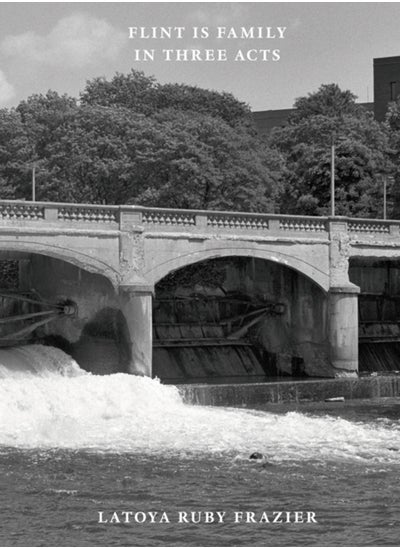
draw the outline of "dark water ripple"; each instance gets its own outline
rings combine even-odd
[[[184,458],[127,454],[101,454],[82,451],[46,451],[3,449],[0,453],[0,468],[2,480],[0,544],[14,546],[247,546],[251,545],[268,546],[397,546],[400,538],[400,500],[398,491],[400,468],[397,462],[384,463],[348,460],[319,462],[315,460],[284,462],[269,468],[236,456]],[[233,523],[232,516],[235,511],[272,512],[270,511],[316,511],[318,524],[286,524]],[[109,519],[112,511],[129,511],[167,511],[171,523],[156,523],[98,524],[98,512],[102,510]],[[228,514],[224,523],[178,524],[175,519],[179,510],[190,511],[224,511]],[[377,418],[374,408],[372,420]]]

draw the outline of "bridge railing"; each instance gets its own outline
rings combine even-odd
[[[120,206],[106,205],[16,201],[0,201],[0,226],[34,226],[45,224],[51,226],[84,227],[96,230],[113,229],[125,229],[133,226],[148,232],[161,232],[226,233],[244,233],[265,236],[272,235],[321,238],[328,238],[331,230],[347,232],[352,239],[391,238],[400,237],[400,221],[362,218],[286,215],[219,211],[160,208],[151,208],[139,206]]]
[[[119,206],[110,206],[82,204],[74,204],[43,202],[7,201],[0,201],[0,221],[24,222],[29,221],[66,222],[114,223],[119,223]]]

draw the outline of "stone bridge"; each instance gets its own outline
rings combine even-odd
[[[48,257],[70,263],[83,270],[107,278],[114,288],[129,327],[132,356],[132,371],[151,375],[152,331],[152,296],[155,284],[170,272],[190,264],[213,258],[233,256],[252,257],[274,262],[295,270],[318,285],[327,295],[328,303],[330,360],[339,374],[354,374],[358,367],[358,322],[357,303],[359,288],[349,281],[349,259],[354,257],[392,259],[400,258],[400,222],[394,221],[332,217],[295,216],[233,212],[164,209],[133,206],[114,206],[15,201],[1,201],[0,206],[0,252],[27,253]]]

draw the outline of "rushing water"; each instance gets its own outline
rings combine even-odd
[[[161,385],[158,381],[121,374],[96,376],[83,372],[74,361],[57,349],[34,346],[0,351],[0,463],[2,479],[0,545],[143,545],[147,546],[318,545],[398,545],[400,534],[400,500],[398,489],[400,478],[400,405],[397,399],[374,405],[334,407],[335,413],[328,415],[325,408],[310,409],[307,413],[296,411],[278,412],[193,406],[183,404],[176,387]],[[307,520],[307,512],[314,512],[317,523],[291,523],[297,510],[299,519]],[[261,452],[265,457],[257,462],[248,458],[253,451]],[[290,512],[287,523],[270,523],[287,517],[272,512]],[[179,511],[187,513],[189,523],[179,523]],[[217,511],[225,513],[218,524]]]

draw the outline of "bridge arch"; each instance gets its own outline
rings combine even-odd
[[[326,272],[316,265],[311,263],[292,254],[288,251],[261,248],[257,245],[240,245],[236,247],[215,247],[179,254],[159,263],[145,272],[145,276],[155,284],[171,272],[189,265],[211,259],[215,259],[225,257],[245,257],[261,259],[277,263],[295,270],[309,279],[321,288],[326,293],[329,289],[329,271]]]
[[[41,301],[45,310],[50,302],[54,304],[68,302],[72,305],[73,314],[56,316],[50,321],[34,329],[29,340],[58,347],[72,356],[82,368],[92,372],[127,372],[129,355],[124,337],[127,330],[126,321],[121,313],[118,289],[120,277],[112,258],[118,257],[118,251],[113,255],[105,249],[102,258],[101,247],[108,240],[104,239],[98,240],[91,249],[86,238],[67,238],[64,244],[47,234],[43,236],[0,236],[0,261],[14,261],[18,263],[16,271],[12,268],[12,281],[16,283],[9,291],[18,297],[22,294],[27,294],[38,301],[38,305],[33,304],[33,309],[27,311],[36,313]]]
[[[94,274],[98,274],[105,277],[116,287],[119,281],[119,272],[110,265],[105,262],[73,248],[67,248],[45,242],[34,242],[20,238],[12,238],[8,239],[0,238],[0,251],[22,252],[24,253],[41,255],[64,261],[84,270]]]
[[[154,359],[153,364],[155,374],[165,382],[210,382],[211,378],[219,382],[262,382],[266,377],[293,376],[331,376],[327,340],[328,304],[327,281],[318,267],[289,254],[294,247],[267,250],[260,245],[257,249],[236,242],[237,247],[204,250],[200,252],[188,254],[175,260],[160,261],[161,268],[153,269],[160,275],[165,272],[165,279],[155,280],[155,295],[153,306]],[[323,267],[327,258],[320,255],[320,262]],[[205,271],[201,272],[201,265],[210,261],[209,265],[205,264]]]

